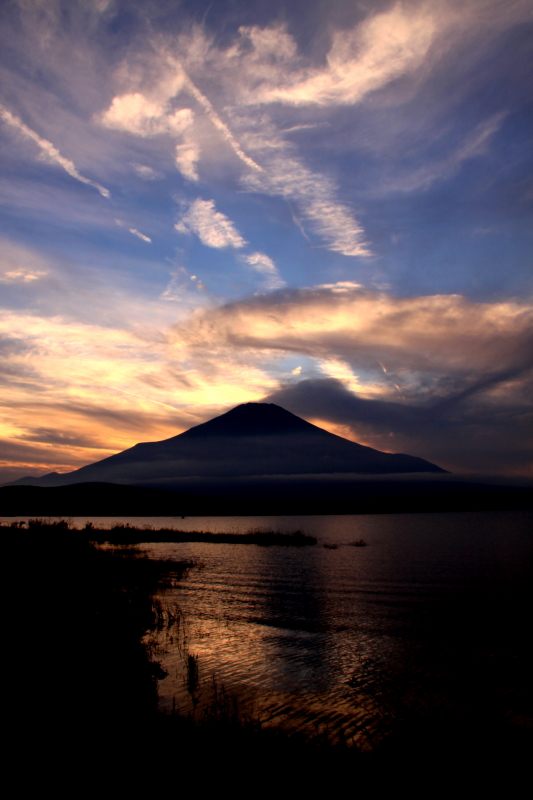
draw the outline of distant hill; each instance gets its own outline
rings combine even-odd
[[[174,480],[177,488],[186,478],[232,478],[242,476],[268,476],[358,473],[363,474],[442,473],[447,471],[423,459],[410,455],[385,453],[347,440],[309,423],[275,404],[247,403],[174,437],[159,442],[141,443],[120,453],[66,474],[51,473],[40,478],[29,477],[20,479],[9,485],[62,486],[81,483],[98,482],[171,488]]]
[[[158,516],[176,517],[172,527],[180,528],[179,516],[326,514],[379,514],[423,512],[533,510],[533,492],[531,487],[519,487],[448,480],[448,475],[406,476],[352,476],[307,476],[259,478],[201,479],[189,483],[180,491],[101,483],[74,484],[62,487],[22,486],[5,486],[0,488],[0,515],[33,517]]]

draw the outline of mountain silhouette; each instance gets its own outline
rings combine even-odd
[[[78,483],[101,482],[172,487],[172,482],[190,478],[227,478],[250,476],[302,475],[344,473],[388,474],[398,473],[447,472],[439,467],[423,459],[403,454],[389,454],[358,444],[326,431],[274,404],[260,403],[245,403],[224,414],[173,437],[159,442],[140,443],[122,452],[66,474],[51,473],[40,478],[23,478],[13,483],[49,486],[60,486]]]

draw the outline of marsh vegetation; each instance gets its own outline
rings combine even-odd
[[[286,533],[270,529],[254,528],[245,532],[224,532],[214,533],[207,531],[186,531],[173,528],[156,528],[151,525],[136,526],[129,523],[118,522],[110,527],[98,527],[88,520],[83,528],[74,527],[71,519],[34,518],[27,521],[15,521],[7,525],[0,524],[0,529],[11,528],[46,535],[55,535],[68,532],[72,539],[77,535],[100,544],[108,543],[115,545],[136,545],[144,543],[178,543],[201,542],[220,544],[252,544],[265,547],[272,546],[300,547],[317,545],[317,539],[299,530]]]

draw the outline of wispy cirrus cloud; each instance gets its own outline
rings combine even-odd
[[[197,199],[191,203],[187,210],[181,217],[175,228],[180,233],[196,233],[203,244],[209,247],[219,249],[231,248],[238,249],[243,248],[247,243],[238,231],[233,222],[224,214],[216,210],[214,200],[207,200]]]
[[[194,120],[194,112],[189,108],[175,109],[169,101],[183,89],[185,78],[178,67],[173,81],[166,80],[161,83],[154,99],[137,92],[116,96],[107,110],[96,116],[97,121],[105,127],[122,131],[145,138],[163,135],[169,135],[180,139],[175,150],[175,164],[186,179],[193,181],[198,181],[197,163],[200,157],[200,147],[191,132]],[[152,176],[153,171],[147,174],[147,167],[141,168],[140,177]]]
[[[5,238],[0,238],[1,251],[0,260],[0,283],[32,283],[50,274],[50,270],[49,265],[46,260],[30,249],[15,245]]]
[[[308,220],[312,228],[331,250],[350,256],[368,256],[370,252],[362,227],[351,208],[337,199],[337,188],[333,180],[307,167],[277,125],[263,114],[257,115],[242,103],[243,82],[249,79],[249,61],[254,62],[250,74],[268,72],[273,48],[278,51],[280,36],[288,58],[296,55],[296,47],[292,38],[282,31],[251,29],[245,34],[255,48],[244,61],[238,57],[237,50],[218,51],[198,28],[189,37],[183,36],[179,40],[180,59],[171,55],[169,45],[160,42],[157,50],[170,52],[161,61],[158,74],[149,95],[135,92],[116,96],[109,107],[96,118],[101,124],[145,138],[163,134],[171,134],[179,138],[175,151],[176,166],[188,180],[198,181],[202,147],[209,147],[211,155],[214,147],[207,143],[205,132],[199,129],[199,116],[203,113],[214,127],[214,132],[226,142],[246,168],[241,177],[241,184],[248,191],[282,197],[296,204],[303,220]],[[224,109],[225,121],[208,96],[198,86],[212,67],[220,72],[227,104]],[[187,95],[197,103],[195,112],[188,108],[175,108]],[[204,60],[199,62],[197,56],[198,50],[204,53]],[[191,70],[198,74],[198,79],[192,80]]]
[[[274,262],[265,254],[260,252],[256,252],[244,257],[244,260],[249,267],[259,273],[264,277],[264,290],[271,291],[279,289],[286,285],[285,281],[281,278]]]
[[[161,299],[179,302],[197,306],[200,305],[205,306],[205,298],[199,299],[197,294],[195,298],[191,296],[191,290],[195,289],[199,292],[204,292],[205,287],[202,281],[198,279],[196,275],[191,275],[183,266],[179,266],[172,270],[169,282],[161,295]]]
[[[216,210],[214,200],[203,200],[199,198],[191,203],[174,228],[181,234],[195,233],[203,244],[208,247],[218,249],[231,249],[242,250],[248,243],[242,236],[232,221],[224,214]],[[249,268],[263,276],[263,290],[270,291],[278,289],[285,285],[285,281],[281,277],[275,264],[269,256],[261,252],[253,252],[242,256],[242,260]],[[176,294],[175,282],[179,276],[175,276],[172,283],[171,295]],[[181,280],[181,272],[179,278]]]
[[[116,96],[107,110],[97,116],[97,120],[104,126],[124,131],[144,137],[150,137],[165,134],[179,136],[185,133],[184,140],[176,145],[176,164],[184,176],[193,181],[198,180],[197,163],[200,157],[200,149],[197,139],[186,131],[192,127],[194,119],[193,111],[189,108],[174,109],[171,103],[172,99],[182,92],[190,95],[198,104],[218,132],[229,145],[241,162],[254,170],[261,171],[261,167],[245,153],[227,124],[222,119],[207,96],[199,89],[186,73],[181,64],[169,56],[166,65],[165,75],[154,90],[155,98],[150,98],[139,92]]]
[[[459,5],[450,0],[427,0],[422,2],[399,0],[384,10],[369,9],[369,13],[354,26],[333,31],[324,63],[318,66],[303,57],[285,25],[274,24],[266,28],[255,26],[241,26],[234,43],[223,52],[209,52],[208,56],[226,79],[234,81],[234,95],[243,106],[281,104],[294,107],[315,106],[353,106],[362,102],[372,93],[390,85],[399,78],[423,71],[422,80],[427,77],[429,67],[446,53],[476,38],[485,37],[531,17],[528,5],[520,0],[469,0]],[[202,34],[195,32],[196,40]]]
[[[134,227],[130,227],[127,223],[119,219],[115,219],[115,223],[120,227],[127,228],[129,233],[130,233],[142,241],[147,243],[151,243],[152,239],[148,236],[144,234]]]
[[[269,86],[267,81],[255,94],[248,97],[248,102],[265,103],[280,102],[297,105],[322,104],[354,104],[361,101],[368,93],[382,87],[397,77],[420,66],[438,33],[442,35],[443,18],[438,13],[434,3],[417,4],[395,3],[391,8],[384,12],[371,15],[354,29],[334,32],[332,44],[327,56],[327,65],[325,69],[311,69],[296,71],[284,77],[277,75],[277,85]]]
[[[135,228],[129,228],[129,232],[141,240],[147,243],[151,243],[152,239]]]
[[[266,107],[285,107],[358,105],[370,94],[426,66],[433,47],[438,45],[436,53],[457,40],[461,19],[468,32],[479,17],[475,1],[460,15],[452,3],[396,3],[384,12],[371,13],[353,28],[333,32],[325,67],[306,66],[294,39],[283,26],[242,26],[230,47],[220,48],[198,25],[172,45],[161,36],[157,43],[157,67],[152,64],[151,90],[117,95],[99,118],[102,123],[144,137],[165,133],[179,137],[175,152],[176,165],[187,180],[198,181],[203,146],[213,149],[198,129],[199,116],[204,115],[246,168],[240,182],[247,191],[282,197],[296,206],[298,224],[305,238],[314,233],[323,247],[343,255],[364,258],[372,254],[358,211],[339,199],[335,180],[307,166],[294,143],[285,138],[288,131],[308,128],[309,124],[283,126]],[[403,178],[387,180],[377,192],[390,184],[390,192],[420,189],[441,177],[453,173],[461,162],[481,153],[501,120],[494,117],[476,128],[459,149],[447,158],[416,170]],[[207,82],[221,90],[222,111],[216,108],[203,85]],[[191,108],[179,107],[187,97],[196,104],[194,113]],[[497,10],[499,0],[491,3]]]
[[[324,241],[326,249],[349,256],[368,257],[371,253],[362,226],[351,208],[338,200],[336,184],[332,179],[307,167],[297,153],[294,145],[286,140],[273,122],[265,115],[255,116],[246,111],[233,109],[230,113],[232,121],[248,151],[252,153],[264,168],[259,172],[248,171],[241,176],[241,185],[249,192],[281,197],[297,207],[300,216],[296,218],[291,209],[295,223],[304,237],[310,241],[303,225],[307,221],[313,231]]]
[[[199,181],[197,165],[200,159],[201,151],[197,142],[190,136],[189,141],[176,145],[175,158],[176,165],[183,176],[190,181]]]
[[[149,181],[161,179],[164,176],[158,171],[149,166],[137,163],[133,163],[132,165],[135,172],[138,176],[144,180],[148,180]]]
[[[503,111],[478,124],[448,155],[437,160],[427,160],[425,164],[388,179],[372,190],[374,194],[384,193],[389,194],[396,192],[412,192],[425,189],[438,180],[447,179],[458,171],[464,162],[487,153],[491,138],[501,127],[508,113]]]
[[[187,76],[186,81],[186,86],[193,96],[200,104],[215,127],[229,144],[240,160],[247,166],[257,171],[261,171],[262,167],[247,155],[241,147],[227,124],[223,122],[220,116],[216,111],[211,102]]]
[[[28,139],[34,142],[38,147],[40,151],[41,157],[51,163],[56,164],[65,170],[69,175],[82,183],[94,187],[104,198],[110,198],[110,191],[98,183],[81,175],[72,161],[63,156],[57,148],[49,141],[41,137],[34,131],[26,125],[6,108],[0,104],[0,117],[5,123]]]

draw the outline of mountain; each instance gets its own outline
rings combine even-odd
[[[66,474],[52,473],[41,478],[23,478],[13,483],[21,485],[59,486],[91,482],[106,482],[134,485],[173,487],[190,478],[232,478],[242,476],[310,475],[315,474],[350,473],[387,474],[396,473],[447,472],[424,459],[402,454],[388,454],[347,440],[309,423],[275,404],[248,403],[238,406],[226,413],[176,436],[159,442],[141,443],[125,451]]]

